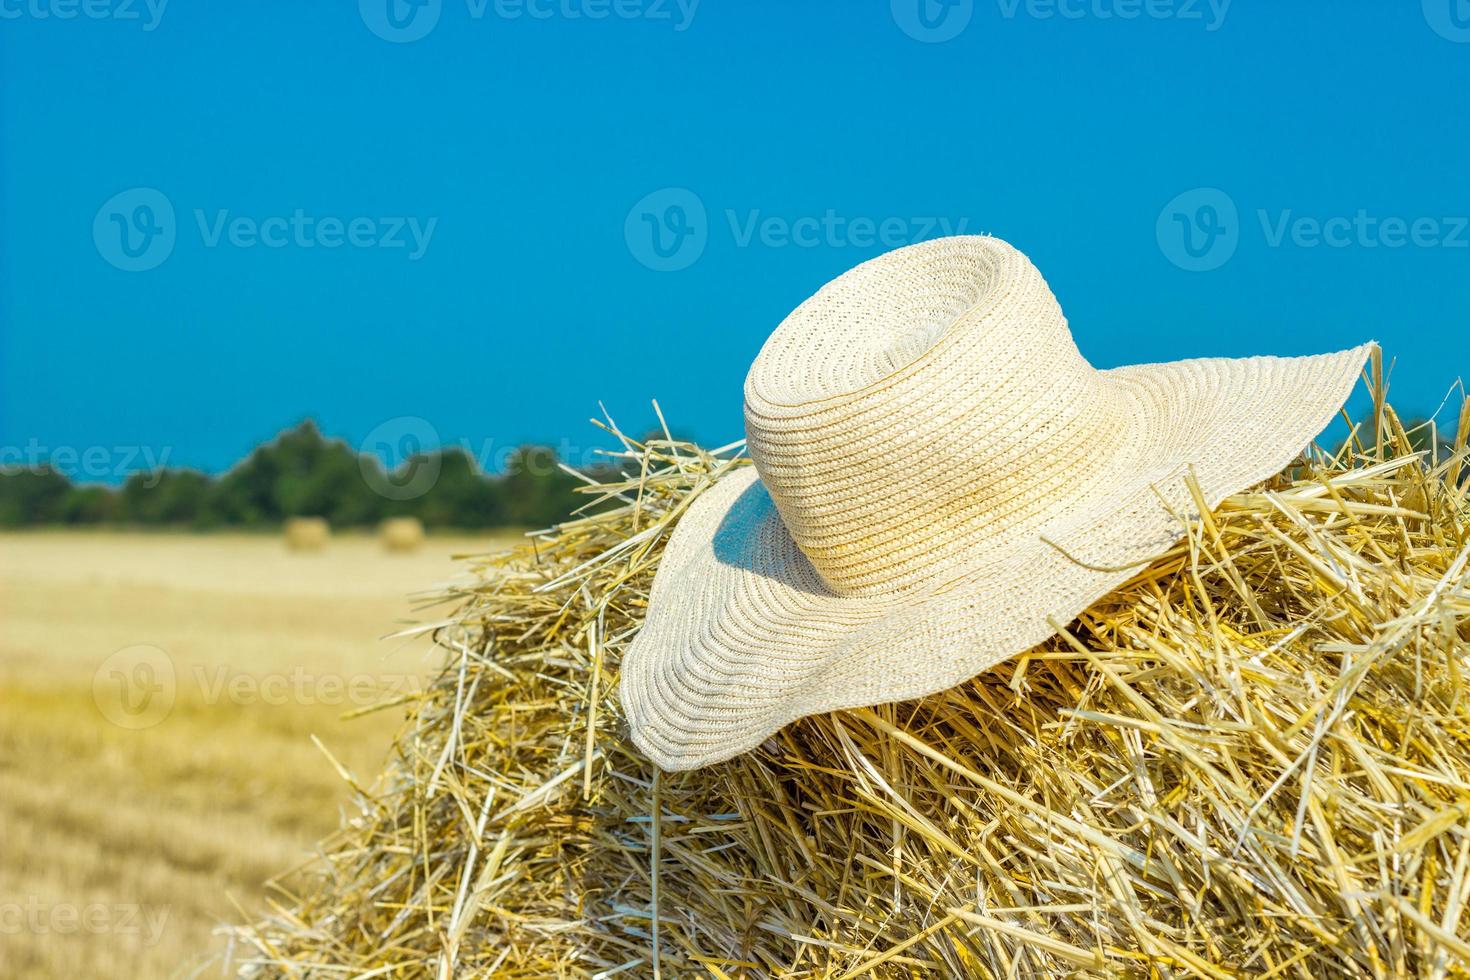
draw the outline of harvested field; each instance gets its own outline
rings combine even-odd
[[[296,861],[336,824],[349,791],[311,736],[354,771],[374,773],[402,716],[400,708],[345,722],[339,717],[381,688],[417,686],[435,665],[426,644],[379,641],[413,613],[407,594],[453,574],[450,552],[500,547],[508,538],[432,538],[414,555],[386,555],[372,535],[337,535],[321,553],[291,554],[278,536],[45,532],[0,534],[0,874],[0,973],[7,977],[185,977],[222,945],[210,930],[241,915],[234,903],[257,910],[262,880]],[[172,671],[172,697],[143,698]],[[153,668],[151,684],[130,692],[119,685]]]

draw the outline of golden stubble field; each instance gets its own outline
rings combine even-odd
[[[350,794],[312,735],[365,784],[376,774],[404,710],[398,706],[345,721],[342,716],[417,687],[436,664],[428,640],[381,640],[407,623],[432,618],[434,610],[417,611],[411,596],[459,573],[449,555],[498,549],[515,537],[431,538],[414,554],[389,554],[371,537],[337,537],[321,553],[291,554],[276,536],[47,532],[0,534],[0,976],[11,977],[121,977],[220,976],[218,924],[260,907],[263,880],[303,860],[317,840],[335,827]]]

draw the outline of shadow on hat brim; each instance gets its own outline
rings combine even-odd
[[[1198,359],[1099,372],[1129,400],[1133,440],[1103,478],[1065,502],[1068,515],[1005,550],[953,568],[938,568],[927,585],[888,595],[844,596],[830,591],[789,534],[753,467],[741,467],[718,481],[691,504],[669,540],[653,585],[647,618],[623,659],[620,693],[634,742],[662,769],[686,770],[726,760],[754,748],[786,724],[808,715],[920,697],[949,688],[1042,642],[1175,544],[1199,512],[1188,478],[1192,472],[1207,508],[1278,473],[1319,435],[1345,403],[1373,346],[1369,344],[1338,353],[1294,358]]]

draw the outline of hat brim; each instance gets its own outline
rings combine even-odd
[[[1198,511],[1186,479],[1192,469],[1208,508],[1282,470],[1328,425],[1350,395],[1372,344],[1337,353],[1293,358],[1201,359],[1100,371],[1131,404],[1129,448],[1109,464],[1108,477],[1081,488],[1058,511],[1068,514],[1034,535],[951,568],[939,568],[927,585],[880,596],[848,596],[831,592],[791,537],[753,467],[741,467],[718,481],[691,504],[669,539],[652,589],[646,621],[623,657],[621,696],[634,743],[664,770],[684,770],[722,761],[754,748],[783,726],[808,715],[919,697],[951,687],[1042,642],[1179,540]]]

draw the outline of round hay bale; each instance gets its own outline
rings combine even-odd
[[[1387,407],[1337,455],[1314,454],[1193,523],[1188,537],[1029,654],[930,698],[803,718],[736,760],[692,772],[660,773],[628,740],[617,692],[619,659],[641,622],[663,542],[691,499],[742,462],[657,440],[624,455],[627,477],[588,490],[627,501],[623,508],[571,520],[511,554],[472,557],[473,576],[443,593],[459,610],[434,622],[444,669],[413,706],[381,784],[358,790],[351,814],[317,862],[278,886],[275,914],[236,931],[258,976],[338,975],[892,978],[937,977],[1438,977],[1470,975],[1470,488],[1461,480],[1470,434],[1468,403],[1449,454],[1421,458]]]
[[[313,552],[323,550],[330,538],[330,526],[323,517],[293,517],[286,521],[283,529],[285,541],[288,549],[294,552]]]
[[[389,518],[381,523],[379,531],[379,538],[384,548],[391,553],[407,553],[417,550],[424,541],[425,530],[419,518],[411,516]]]

